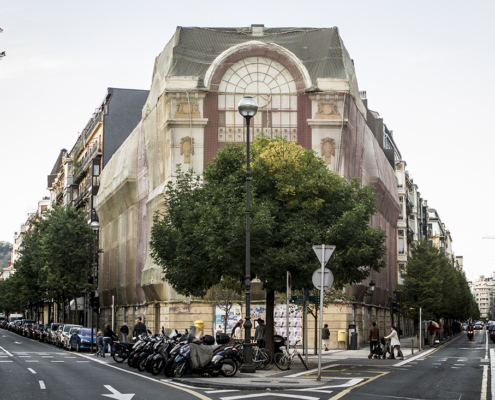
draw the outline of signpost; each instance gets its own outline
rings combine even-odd
[[[289,349],[289,329],[290,315],[289,304],[289,300],[291,296],[291,275],[289,271],[287,271],[287,301],[286,320],[286,324],[287,324],[286,328],[287,344],[286,343],[287,349]]]
[[[321,269],[315,271],[312,281],[315,287],[320,290],[320,315],[319,342],[318,365],[318,372],[317,381],[321,381],[321,365],[322,343],[323,315],[324,291],[330,288],[335,280],[332,273],[329,269],[324,268],[336,248],[334,245],[327,246],[324,244],[312,246],[321,264]]]

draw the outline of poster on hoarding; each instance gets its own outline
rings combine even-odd
[[[289,343],[291,346],[298,345],[302,345],[302,312],[299,308],[295,306],[291,306],[289,309]],[[274,322],[276,334],[283,337],[287,337],[287,305],[276,305],[274,311]]]
[[[240,304],[234,303],[229,311],[227,322],[225,319],[225,310],[222,310],[222,308],[217,306],[215,308],[215,320],[214,333],[223,333],[225,332],[230,335],[232,329],[235,325],[242,317],[242,310]],[[226,326],[226,331],[224,330]]]

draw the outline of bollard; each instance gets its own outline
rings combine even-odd
[[[414,342],[415,341],[411,340],[411,354],[414,354]]]

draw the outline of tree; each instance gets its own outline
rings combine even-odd
[[[7,242],[0,241],[0,271],[4,268],[8,267],[8,265],[11,259],[11,256],[12,244],[11,244]]]
[[[311,276],[319,264],[311,245],[324,243],[337,245],[328,265],[335,275],[335,289],[341,289],[346,285],[360,282],[367,278],[371,270],[379,271],[385,264],[385,232],[369,226],[371,216],[377,212],[374,189],[370,186],[362,187],[359,179],[347,180],[328,170],[324,162],[314,152],[280,138],[273,140],[261,135],[252,145],[251,192],[251,277],[260,280],[267,293],[267,344],[272,343],[274,293],[286,291],[285,277],[287,270],[292,274],[293,289],[298,290],[311,287]],[[164,277],[176,291],[184,295],[204,296],[207,290],[227,276],[242,284],[245,278],[245,185],[246,155],[244,146],[227,145],[207,167],[204,172],[205,184],[190,171],[178,174],[176,182],[168,184],[165,197],[166,210],[155,215],[151,234],[150,247],[154,261],[163,267]]]

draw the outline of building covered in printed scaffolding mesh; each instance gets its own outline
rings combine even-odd
[[[179,303],[185,299],[161,280],[161,268],[153,264],[149,254],[148,241],[154,212],[162,206],[165,187],[168,181],[174,179],[176,164],[201,174],[205,167],[227,143],[243,143],[247,139],[244,121],[237,111],[237,104],[244,95],[255,96],[260,107],[252,122],[251,139],[262,132],[271,137],[280,135],[318,153],[330,169],[346,178],[359,177],[366,184],[374,185],[378,194],[379,211],[373,218],[372,225],[383,229],[387,235],[387,269],[370,277],[377,285],[372,299],[366,296],[367,282],[347,289],[358,300],[349,314],[366,313],[364,304],[387,307],[397,276],[396,230],[399,211],[397,181],[392,164],[385,154],[383,131],[367,125],[368,111],[360,96],[353,62],[345,48],[337,28],[286,28],[268,29],[261,25],[254,25],[248,28],[179,28],[155,62],[150,93],[144,107],[141,122],[108,163],[102,174],[96,206],[102,228],[103,256],[99,292],[104,305],[110,305],[114,294],[117,307],[135,306],[158,326],[165,322],[172,327],[188,326],[196,319],[203,319],[211,328],[213,315],[210,304],[199,303],[188,306],[186,322]],[[151,313],[144,304],[155,301],[156,309]],[[254,297],[263,298],[263,292],[257,293],[253,286]],[[178,307],[170,307],[176,300]]]

